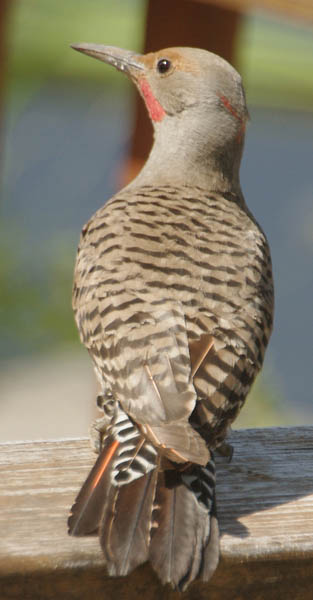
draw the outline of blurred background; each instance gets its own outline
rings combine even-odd
[[[78,54],[69,48],[69,43],[83,41],[116,45],[140,51],[150,45],[155,50],[165,46],[156,42],[162,37],[162,22],[155,26],[146,1],[142,0],[8,0],[0,9],[1,42],[0,119],[1,128],[0,181],[0,440],[39,439],[87,435],[90,420],[96,416],[95,401],[97,389],[89,357],[80,344],[72,316],[71,301],[72,274],[79,234],[84,223],[138,167],[149,144],[144,133],[140,136],[140,113],[132,87],[121,74],[99,62]],[[241,174],[243,190],[249,207],[267,234],[271,248],[276,288],[276,310],[275,327],[267,354],[265,367],[253,389],[236,426],[259,426],[313,423],[313,317],[313,15],[299,10],[308,3],[304,0],[298,4],[299,11],[268,12],[261,3],[257,10],[247,12],[244,2],[218,2],[213,2],[216,20],[208,18],[207,24],[217,32],[217,39],[222,45],[232,42],[225,52],[243,76],[251,118]],[[165,45],[186,44],[179,20],[171,20],[170,10],[171,0],[167,0],[167,9],[160,15],[167,29],[175,31],[175,41]],[[205,3],[180,0],[180,6],[187,10],[207,9]],[[193,45],[205,47],[198,39],[195,26]],[[207,47],[214,51],[210,39],[207,34]],[[230,17],[233,24],[229,29],[225,24]],[[191,28],[191,18],[182,21]],[[161,10],[161,0],[153,5]],[[202,31],[207,22],[201,17]]]

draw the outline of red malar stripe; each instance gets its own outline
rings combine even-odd
[[[154,121],[161,121],[164,117],[166,113],[161,105],[158,101],[153,94],[149,84],[146,79],[143,78],[139,80],[139,86],[143,96],[148,110],[151,118]]]

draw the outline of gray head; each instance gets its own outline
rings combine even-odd
[[[154,174],[163,180],[173,180],[176,174],[182,181],[182,175],[188,182],[208,186],[221,191],[239,188],[239,169],[244,139],[245,127],[248,116],[241,78],[235,69],[221,57],[207,51],[195,48],[170,48],[143,55],[113,47],[89,44],[76,44],[73,48],[114,66],[128,75],[136,85],[146,104],[155,132],[155,142],[149,158],[140,175],[141,180]]]

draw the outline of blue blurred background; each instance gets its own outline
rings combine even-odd
[[[0,440],[87,435],[88,421],[96,415],[93,406],[96,387],[89,358],[79,342],[72,315],[71,302],[72,272],[80,230],[85,221],[117,190],[123,162],[126,158],[132,129],[132,102],[134,90],[122,75],[98,62],[79,55],[68,48],[71,42],[84,41],[109,44],[141,50],[144,30],[145,2],[141,0],[88,0],[39,0],[17,0],[10,9],[7,35],[8,43],[4,113],[2,119],[0,254]],[[312,316],[313,280],[313,27],[254,12],[243,19],[238,39],[236,66],[243,76],[251,118],[242,168],[242,185],[248,205],[267,234],[271,246],[276,289],[276,310],[275,327],[263,371],[238,422],[238,426],[253,426],[313,423],[313,320]]]

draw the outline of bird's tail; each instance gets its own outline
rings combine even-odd
[[[140,435],[137,428],[129,421],[128,431],[123,440],[121,434],[109,435],[99,456],[76,500],[69,518],[69,534],[74,535],[88,535],[98,532],[109,575],[125,575],[144,562],[149,561],[163,583],[170,583],[173,587],[183,590],[197,577],[207,582],[217,566],[219,553],[219,537],[215,506],[215,471],[213,457],[205,467],[197,465],[178,466],[159,455],[151,444]]]

